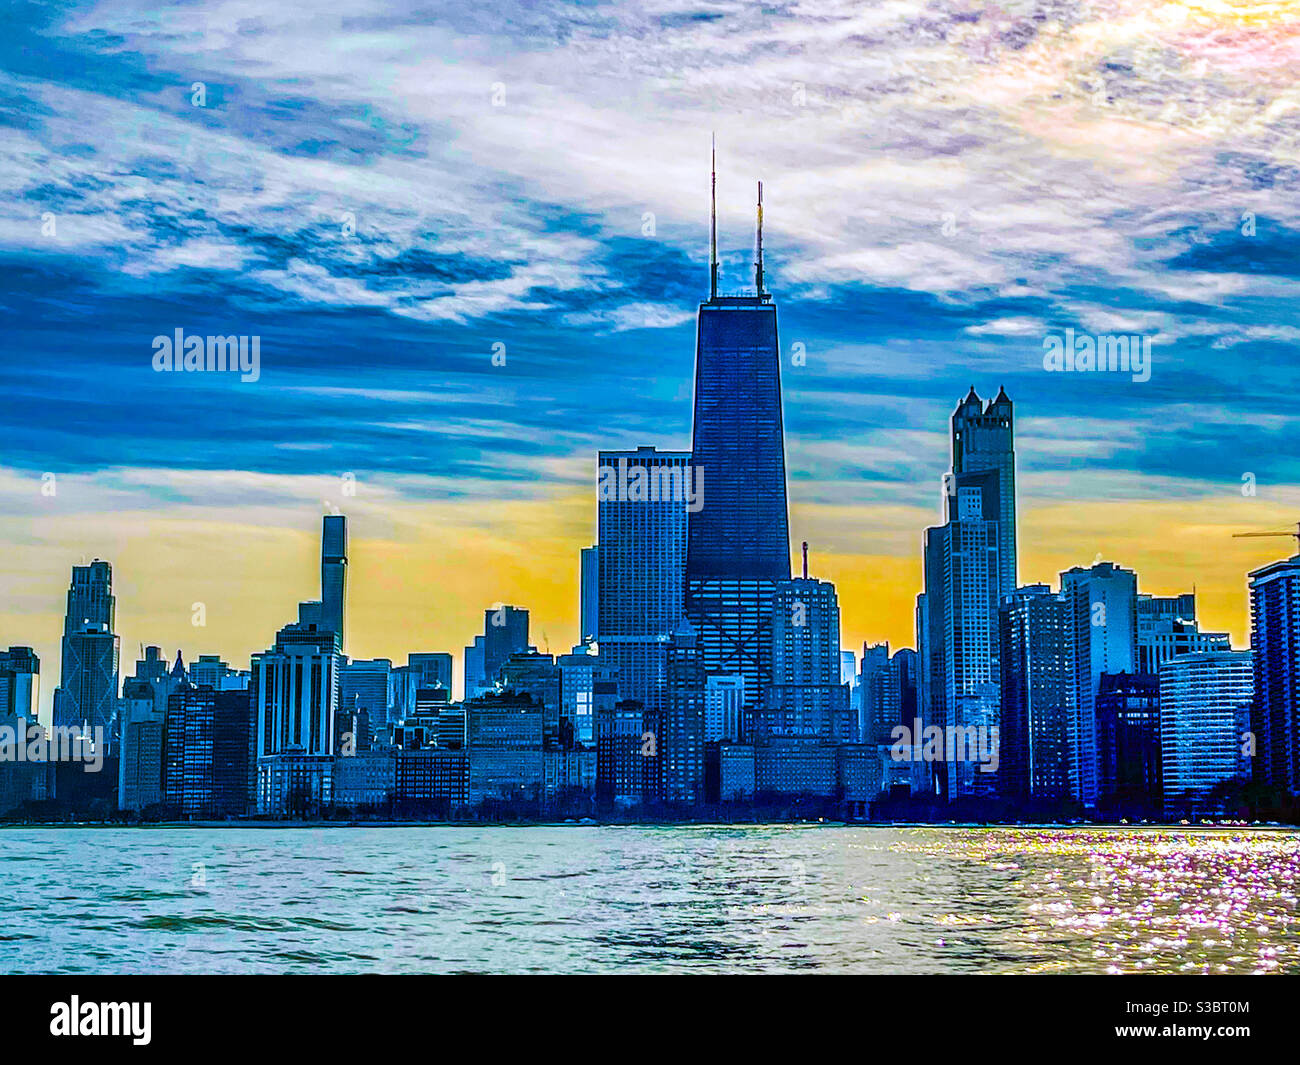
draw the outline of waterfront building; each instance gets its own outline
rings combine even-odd
[[[640,804],[653,798],[657,786],[653,774],[654,731],[647,731],[647,715],[644,707],[638,700],[621,700],[612,705],[599,705],[596,714],[597,742],[597,767],[596,794],[598,801],[625,806]]]
[[[1096,704],[1098,738],[1099,802],[1112,817],[1148,817],[1158,815],[1162,803],[1161,716],[1158,676],[1140,673],[1101,674]]]
[[[1015,800],[1062,800],[1071,796],[1071,718],[1073,674],[1071,651],[1072,618],[1066,598],[1043,583],[1021,587],[1001,602],[999,618],[1001,685],[1000,770],[1004,795]]]
[[[1166,815],[1198,816],[1225,812],[1224,798],[1217,789],[1251,778],[1251,707],[1255,689],[1251,651],[1218,651],[1181,655],[1168,659],[1160,666],[1159,681],[1160,734],[1164,806]]]
[[[508,691],[490,692],[464,702],[466,737],[465,749],[468,754],[468,801],[473,804],[489,799],[540,802],[543,797],[544,777],[543,742],[544,705],[527,693]]]
[[[1061,592],[1068,605],[1070,617],[1070,650],[1072,675],[1070,737],[1072,796],[1088,808],[1096,808],[1102,782],[1098,742],[1096,700],[1102,673],[1133,673],[1137,671],[1137,580],[1134,572],[1104,561],[1087,568],[1075,567],[1060,574]]]
[[[1261,567],[1249,574],[1255,702],[1252,727],[1257,745],[1255,776],[1260,782],[1293,794],[1300,793],[1300,553],[1290,558]]]

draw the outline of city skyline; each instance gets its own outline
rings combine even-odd
[[[158,644],[169,652],[173,650],[190,658],[203,654],[214,654],[223,658],[233,655],[233,661],[244,660],[259,652],[259,637],[250,637],[250,650],[246,653],[228,651],[225,647],[213,647],[212,642],[199,635],[187,640],[173,640],[157,633],[146,633],[138,642],[142,654],[145,647]],[[563,637],[557,641],[554,637],[542,635],[539,630],[534,629],[535,643],[545,651],[548,646],[552,654],[563,654],[565,646],[580,644],[577,613],[580,607],[580,553],[583,548],[575,544],[573,564],[572,587],[560,592],[573,600],[573,639],[566,641]],[[856,654],[865,644],[888,643],[897,648],[916,648],[917,640],[914,615],[905,620],[909,629],[901,639],[879,630],[869,631],[860,639],[855,639],[844,629],[841,643]],[[1241,596],[1247,617],[1243,625],[1249,625],[1249,571],[1284,561],[1291,556],[1279,556],[1276,550],[1267,546],[1267,540],[1258,547],[1248,550],[1251,555],[1266,555],[1261,561],[1250,564],[1250,569],[1241,573]],[[1186,580],[1180,576],[1186,567],[1175,566],[1171,571],[1174,575],[1168,588],[1155,588],[1138,566],[1128,566],[1138,572],[1140,589],[1145,594],[1163,595],[1175,588],[1196,585],[1196,572],[1186,573]],[[382,650],[371,649],[366,652],[351,653],[348,657],[359,661],[378,658],[388,658],[396,662],[403,661],[409,652],[414,652],[427,645],[417,640],[400,646],[385,646]],[[458,664],[454,670],[455,684],[452,690],[458,695],[462,694],[465,675],[465,649],[456,644],[452,649],[452,657]],[[47,683],[40,686],[41,719],[48,722],[50,718],[48,712],[52,710],[55,684]],[[918,529],[918,549],[916,553],[917,586],[913,595],[924,590],[923,572],[924,568],[923,536],[926,530]],[[825,558],[814,554],[816,575],[839,587],[833,571],[824,568]],[[26,642],[33,647],[42,663],[55,663],[60,659],[34,639]],[[1239,634],[1237,628],[1229,626],[1228,630],[1235,648],[1249,647],[1249,627]],[[106,563],[111,566],[116,566],[114,559],[97,556],[85,558],[73,565],[72,569],[90,568],[96,563]],[[1026,577],[1022,573],[1016,588],[1034,584],[1045,579],[1049,584],[1056,575],[1051,573],[1036,574]],[[366,586],[360,578],[350,582],[346,593],[350,600],[358,596],[365,596]],[[121,641],[123,665],[132,658],[131,644],[115,629],[113,633]],[[191,623],[201,603],[190,604],[188,616],[191,620],[190,629],[195,633],[202,633],[207,626],[195,626]],[[320,549],[313,545],[316,555],[317,577],[324,587],[324,570]],[[601,451],[600,456],[621,455],[630,462],[637,459],[637,450],[622,452]],[[1203,619],[1216,616],[1212,605],[1209,610],[1202,609],[1199,614],[1204,628],[1215,628],[1214,624]],[[485,609],[490,613],[502,607],[511,608],[506,599],[491,600]],[[1095,557],[1091,560],[1079,560],[1073,565],[1090,565],[1103,561],[1125,565],[1116,559]],[[113,569],[113,600],[120,600],[119,569]],[[296,559],[290,564],[293,570],[303,569],[304,560],[309,571],[312,567],[311,558]],[[0,636],[0,640],[24,646],[24,641],[17,638],[23,634],[16,631],[8,637]],[[264,603],[266,610],[283,612],[288,607],[277,602]],[[358,545],[355,551],[358,556],[364,556],[366,540],[353,538]],[[596,498],[598,491],[592,491],[588,501],[594,515],[598,505]],[[956,405],[955,415],[960,416],[963,408],[970,400],[970,392],[967,397]],[[661,449],[658,454],[675,455],[689,460],[690,452],[665,452]],[[56,620],[60,625],[65,624],[68,616],[66,610],[57,614]],[[485,608],[458,604],[472,613],[481,613]],[[1023,544],[1031,557],[1035,557],[1034,544],[1030,541]],[[792,551],[790,572],[797,576],[798,568]],[[516,605],[528,611],[534,611],[529,603],[521,600]],[[854,612],[851,598],[849,603],[843,605],[845,614]],[[206,616],[210,604],[203,602],[199,613]],[[304,531],[300,535],[314,541],[317,536]],[[72,597],[64,577],[64,597]],[[593,463],[593,473],[599,473],[601,467],[599,461]],[[349,619],[347,632],[351,634],[356,622]],[[440,652],[446,649],[430,643],[427,647],[435,647]],[[999,399],[1005,399],[1005,390],[999,390]],[[1199,603],[1205,591],[1199,590],[1197,596]],[[354,609],[349,609],[349,618],[355,618]],[[361,573],[371,576],[363,564]],[[237,627],[247,632],[247,626],[241,623]],[[481,622],[478,631],[480,640],[483,629]],[[280,622],[272,627],[272,632],[280,627]],[[597,477],[593,477],[593,488],[596,488]],[[1066,564],[1058,572],[1071,568]],[[1021,494],[1017,490],[1017,506]],[[1250,526],[1251,531],[1257,531],[1258,527]],[[346,561],[350,564],[355,560],[350,558]],[[370,605],[382,607],[372,601]],[[941,482],[940,492],[946,482]],[[470,644],[475,633],[471,632]],[[915,606],[915,597],[910,605]],[[59,646],[56,639],[55,650]],[[262,560],[265,566],[268,560]]]
[[[1286,52],[1296,27],[1285,13],[1195,12],[1195,18],[1083,5],[1070,25],[994,12],[897,8],[871,17],[869,55],[854,46],[864,27],[833,5],[772,18],[777,49],[763,51],[753,17],[740,10],[701,20],[612,9],[591,25],[558,9],[528,16],[528,32],[472,25],[483,45],[452,65],[436,31],[374,19],[367,58],[394,71],[406,92],[387,93],[323,67],[300,43],[320,39],[294,15],[225,35],[228,14],[209,11],[196,49],[177,44],[167,13],[144,17],[120,5],[80,13],[22,11],[2,51],[8,83],[47,110],[8,136],[32,176],[60,163],[48,183],[10,174],[0,252],[14,298],[2,307],[12,388],[0,453],[6,615],[46,662],[56,661],[68,564],[101,556],[115,564],[123,655],[155,642],[241,659],[278,627],[311,578],[313,521],[329,502],[353,518],[351,654],[399,658],[404,645],[457,649],[471,640],[485,604],[526,604],[537,643],[564,650],[577,640],[576,550],[595,541],[589,472],[598,448],[690,447],[692,322],[708,280],[708,220],[702,210],[708,135],[718,132],[720,290],[750,285],[753,178],[766,182],[769,287],[779,293],[792,545],[811,542],[816,574],[837,584],[847,647],[880,640],[910,646],[921,530],[939,520],[949,412],[970,384],[1017,401],[1019,582],[1041,581],[1100,555],[1139,572],[1146,592],[1175,593],[1195,582],[1203,623],[1246,643],[1245,573],[1276,558],[1266,542],[1232,541],[1232,532],[1289,526],[1300,503],[1291,343],[1299,333],[1286,250],[1299,226],[1289,187]],[[153,372],[149,339],[175,331],[262,337],[259,378]],[[1151,336],[1151,377],[1045,372],[1042,341],[1069,330]],[[633,99],[581,42],[599,41],[636,62],[687,58],[701,76],[675,83],[642,76]],[[469,165],[438,142],[421,63],[437,70],[442,120],[470,150]],[[917,21],[938,19],[952,47],[938,60],[919,51]],[[1141,134],[1145,162],[1119,165],[1099,148]],[[80,290],[100,301],[94,350],[84,346]],[[56,61],[36,69],[18,58],[37,39]],[[1152,103],[1174,84],[1189,104],[1178,112]],[[299,76],[291,98],[265,78],[279,71]],[[534,138],[543,126],[572,150],[556,154]],[[119,34],[134,52],[115,52],[93,30]],[[1139,24],[1163,52],[1130,43]],[[818,61],[862,86],[848,94]],[[206,628],[190,626],[194,602],[207,605]],[[999,136],[1023,146],[1010,169]]]

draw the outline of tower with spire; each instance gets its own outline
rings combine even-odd
[[[749,705],[756,705],[771,682],[770,615],[775,583],[790,578],[790,555],[776,305],[763,289],[761,185],[759,197],[754,294],[723,295],[718,292],[715,164],[712,177],[710,291],[698,314],[691,465],[703,473],[703,507],[688,514],[685,611],[697,635],[700,658],[706,674],[743,674]]]

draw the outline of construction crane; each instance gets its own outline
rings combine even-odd
[[[1233,534],[1233,538],[1273,537],[1284,536],[1296,539],[1298,551],[1300,548],[1300,522],[1297,522],[1295,531],[1270,531],[1250,532]]]

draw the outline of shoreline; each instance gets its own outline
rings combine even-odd
[[[745,829],[758,828],[821,829],[825,828],[990,830],[1017,829],[1040,831],[1068,829],[1086,830],[1091,829],[1129,831],[1198,831],[1202,832],[1245,831],[1300,833],[1300,826],[1275,822],[1253,823],[1180,823],[1056,822],[845,822],[841,821],[671,822],[528,821],[520,822],[425,821],[354,821],[248,820],[244,821],[182,821],[128,824],[101,822],[41,822],[0,824],[0,834],[7,830],[34,829],[126,829],[131,830],[262,829],[439,828],[514,829],[551,828],[614,828],[637,829],[718,828]]]

